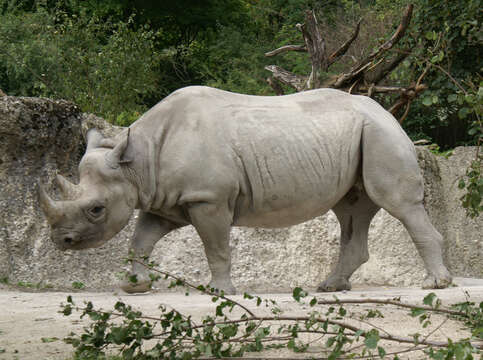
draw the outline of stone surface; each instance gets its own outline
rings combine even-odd
[[[75,280],[82,282],[90,289],[116,288],[118,281],[118,274],[124,266],[122,259],[127,255],[128,237],[132,233],[134,220],[116,237],[100,248],[81,251],[58,251],[49,240],[49,229],[37,205],[36,184],[39,179],[50,185],[57,169],[72,180],[76,180],[78,162],[84,151],[85,145],[82,134],[91,126],[103,129],[104,135],[113,136],[118,130],[93,115],[80,113],[74,105],[66,102],[29,98],[6,97],[0,97],[0,212],[0,278],[7,278],[12,283],[22,282],[49,284],[58,287],[70,288]],[[233,228],[232,232],[233,264],[233,280],[238,289],[262,292],[286,291],[295,286],[313,289],[325,278],[336,261],[338,252],[339,225],[332,212],[308,222],[289,228],[271,230],[263,229]],[[459,203],[462,192],[455,186],[474,155],[474,148],[457,148],[448,159],[432,154],[427,148],[418,147],[419,162],[425,177],[425,203],[433,223],[445,239],[445,261],[454,276],[483,277],[483,217],[476,219],[467,218]],[[421,260],[407,233],[400,223],[384,211],[380,211],[372,221],[369,237],[370,260],[352,276],[353,285],[361,284],[411,286],[420,284],[425,274]],[[185,277],[194,282],[208,283],[209,273],[200,238],[191,226],[170,233],[158,243],[153,253],[153,259],[163,265],[163,269]],[[167,288],[167,282],[159,282],[158,287]],[[51,186],[52,194],[57,190]]]

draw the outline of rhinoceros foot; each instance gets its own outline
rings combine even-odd
[[[329,278],[322,282],[317,289],[318,292],[333,292],[338,291],[349,290],[351,289],[351,285],[349,281],[344,278],[340,277],[329,277]]]
[[[121,283],[121,289],[127,293],[142,293],[150,291],[151,289],[152,282],[150,280],[138,281],[134,283],[127,280],[126,280]]]
[[[210,287],[215,289],[215,291],[219,293],[221,289],[224,293],[226,295],[235,295],[236,293],[236,289],[231,282],[232,281],[218,281],[212,280],[209,284]]]
[[[429,274],[424,280],[422,286],[423,289],[440,289],[449,287],[452,283],[452,277],[451,275],[446,268],[443,268],[435,274]]]

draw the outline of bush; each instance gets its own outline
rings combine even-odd
[[[0,88],[10,95],[27,96],[39,96],[71,100],[80,106],[83,111],[98,114],[111,121],[124,112],[144,112],[148,107],[143,103],[143,99],[159,92],[159,64],[165,55],[155,49],[157,33],[148,26],[135,30],[132,26],[132,18],[125,22],[120,21],[113,23],[94,17],[79,17],[75,15],[69,15],[59,10],[53,13],[40,9],[38,11],[17,16],[11,13],[0,16],[0,47],[5,50],[0,53]]]

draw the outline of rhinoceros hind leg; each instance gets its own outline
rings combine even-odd
[[[370,200],[361,184],[359,183],[353,187],[337,205],[332,209],[336,215],[340,223],[341,231],[339,260],[335,268],[330,274],[327,279],[319,285],[318,290],[323,292],[349,290],[351,289],[351,285],[349,281],[350,276],[364,263],[368,260],[369,256],[367,246],[368,228],[373,217],[380,208]]]
[[[230,230],[233,219],[233,215],[226,206],[207,203],[195,203],[189,207],[189,213],[191,221],[198,233],[203,243],[209,267],[211,271],[212,278],[209,285],[219,291],[223,290],[225,294],[235,294],[236,290],[232,283],[230,274],[231,268],[231,252],[229,242]]]
[[[427,275],[423,282],[422,287],[425,289],[436,289],[448,287],[452,282],[452,276],[444,265],[443,262],[442,249],[443,239],[441,235],[433,226],[429,220],[427,213],[422,204],[414,206],[399,218],[405,226],[414,242],[419,253],[424,261],[427,272]]]
[[[133,237],[130,246],[130,253],[136,258],[142,258],[151,255],[154,245],[165,235],[179,226],[163,219],[153,214],[144,212],[140,212]],[[127,279],[121,283],[121,289],[128,293],[140,293],[149,291],[151,288],[151,282],[147,268],[137,262],[133,262],[131,272],[129,276],[135,275],[136,281],[132,282]]]
[[[422,287],[429,288],[445,288],[451,284],[452,278],[443,263],[442,250],[443,239],[441,235],[433,226],[423,205],[424,192],[423,183],[415,152],[410,142],[396,133],[379,133],[368,126],[363,136],[363,175],[364,187],[372,201],[389,212],[393,216],[401,221],[406,228],[424,262],[428,274]],[[390,152],[386,149],[395,149]]]

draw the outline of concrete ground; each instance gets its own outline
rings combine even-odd
[[[39,359],[71,359],[73,348],[61,340],[71,332],[80,333],[83,327],[89,324],[87,317],[81,320],[77,312],[67,318],[59,313],[60,303],[65,302],[68,295],[72,295],[75,302],[80,306],[85,301],[92,301],[95,307],[110,310],[119,299],[148,315],[156,315],[160,304],[175,308],[179,312],[192,315],[195,320],[214,311],[214,305],[209,296],[192,293],[189,297],[181,293],[164,293],[156,292],[140,295],[129,295],[119,292],[59,292],[49,291],[27,292],[11,287],[3,286],[0,290],[0,359],[18,359],[22,360]],[[370,321],[393,335],[406,336],[415,333],[427,334],[434,331],[430,338],[435,341],[444,341],[448,338],[457,339],[469,336],[460,324],[452,320],[445,322],[445,317],[437,315],[432,317],[432,325],[423,330],[417,320],[407,316],[408,310],[390,306],[360,304],[345,306],[354,316],[364,313],[366,309],[376,308],[384,314],[384,318]],[[388,299],[399,298],[404,303],[422,304],[422,299],[431,291],[412,288],[403,288],[365,287],[342,293],[323,293],[313,294],[319,299],[332,300],[335,294],[339,299]],[[460,279],[455,280],[457,287],[434,291],[444,304],[448,305],[469,300],[478,303],[483,301],[483,279]],[[262,294],[263,298],[276,300],[284,312],[285,316],[303,316],[313,309],[307,305],[302,306],[293,300],[291,294]],[[321,344],[326,343],[324,338],[319,344],[314,337],[308,354],[295,354],[286,350],[274,350],[262,355],[266,357],[323,357]],[[420,352],[411,352],[400,355],[401,359],[409,358],[414,359],[426,357]],[[388,352],[410,347],[411,345],[384,344]],[[258,308],[253,304],[249,308],[263,315],[265,310]],[[318,305],[314,308],[324,314],[328,306]],[[232,299],[248,304],[240,294]],[[353,320],[354,325],[368,328],[366,324]],[[255,357],[261,354],[247,354]]]

